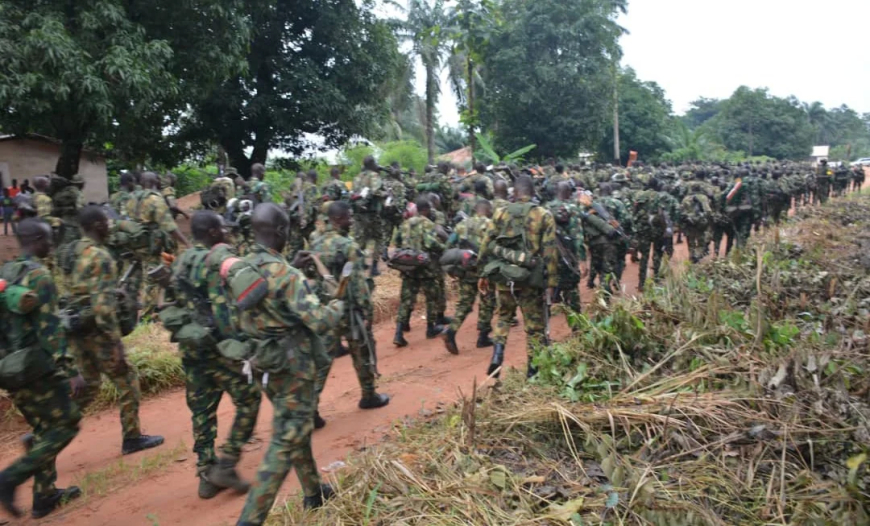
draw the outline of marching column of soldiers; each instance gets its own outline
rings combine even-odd
[[[503,366],[510,326],[516,325],[519,307],[527,337],[527,377],[535,376],[534,352],[549,344],[549,316],[555,303],[568,313],[581,311],[580,284],[599,289],[603,299],[623,291],[627,258],[638,263],[638,292],[661,277],[660,266],[685,237],[691,264],[745,247],[752,232],[779,224],[792,208],[815,205],[862,188],[864,169],[787,162],[611,166],[549,162],[543,167],[475,164],[470,174],[442,162],[419,175],[395,163],[386,169],[367,156],[359,174],[346,184],[338,168],[318,187],[316,171],[298,174],[291,190],[275,196],[262,164],[253,164],[249,181],[228,167],[200,194],[203,208],[190,217],[192,245],[178,227],[173,174],[121,173],[118,190],[106,204],[84,204],[82,178],[37,177],[30,201],[21,207],[17,234],[21,255],[0,268],[0,383],[34,431],[22,438],[26,453],[0,473],[0,505],[18,517],[15,489],[34,476],[32,515],[41,518],[82,493],[77,487],[56,488],[55,458],[77,435],[82,411],[94,400],[104,374],[119,392],[123,455],[159,446],[164,438],[143,434],[139,417],[139,374],[127,356],[123,341],[149,307],[179,346],[193,428],[199,498],[210,499],[227,488],[247,496],[238,525],[263,525],[289,469],[295,468],[307,508],[317,508],[335,493],[320,477],[311,449],[313,430],[327,425],[317,407],[334,359],[349,353],[360,385],[359,409],[384,408],[391,398],[378,390],[377,343],[373,335],[374,308],[372,297],[381,262],[398,272],[402,281],[393,345],[406,348],[417,295],[425,296],[425,338],[442,338],[449,354],[460,354],[456,336],[478,302],[476,348],[494,348],[486,374],[497,379]],[[253,484],[243,480],[236,471],[243,447],[253,435],[263,392],[273,405],[272,437]],[[237,409],[227,441],[216,452],[217,406],[226,392]],[[453,318],[446,316],[448,276],[458,291]]]

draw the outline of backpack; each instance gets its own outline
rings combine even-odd
[[[398,249],[391,253],[387,261],[387,266],[403,274],[412,276],[416,275],[419,270],[429,266],[430,262],[430,257],[428,253],[411,249]]]
[[[680,214],[684,223],[693,226],[704,226],[708,224],[713,213],[707,196],[702,194],[690,194],[683,199],[680,206]]]
[[[142,207],[145,200],[150,196],[155,195],[162,200],[165,198],[159,193],[152,190],[145,190],[134,195],[135,202],[135,206],[132,220],[138,223],[148,234],[147,255],[158,256],[165,251],[170,251],[174,245],[174,240],[159,228],[156,223],[143,221],[141,219]]]
[[[200,198],[203,208],[207,210],[219,210],[226,206],[227,200],[226,190],[222,184],[214,182],[200,192]]]
[[[211,303],[205,294],[194,285],[192,274],[202,266],[215,248],[209,251],[204,251],[185,261],[186,265],[179,269],[174,277],[176,286],[183,294],[193,302],[196,308],[193,312],[184,307],[176,306],[171,306],[161,310],[158,316],[166,329],[170,332],[172,342],[176,342],[194,349],[206,349],[214,347],[218,340],[212,334],[216,325]]]
[[[478,255],[473,251],[468,249],[452,248],[445,251],[441,257],[439,263],[444,271],[452,277],[459,278],[463,278],[467,276],[475,276],[477,271]]]
[[[9,340],[8,325],[0,336],[0,389],[14,391],[22,388],[36,380],[52,373],[55,369],[54,361],[49,351],[36,344],[17,349],[13,349],[13,342]],[[32,262],[17,262],[13,261],[4,265],[0,271],[0,316],[7,320],[17,316],[29,316],[39,307],[39,300],[35,291],[21,285],[26,275],[39,265]]]
[[[526,238],[525,219],[535,205],[529,202],[525,203],[512,203],[506,207],[506,212],[509,218],[495,238],[492,249],[493,258],[485,266],[481,275],[487,279],[496,283],[513,287],[523,287],[542,288],[544,284],[544,268],[543,259],[531,255],[530,246]]]
[[[140,252],[149,248],[150,244],[150,231],[137,221],[118,219],[112,222],[112,229],[106,243],[107,246],[117,253],[121,254],[131,252]]]

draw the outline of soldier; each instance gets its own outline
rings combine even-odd
[[[316,183],[318,174],[315,170],[310,170],[306,173],[298,172],[296,182],[296,187],[294,191],[285,195],[285,203],[291,211],[291,223],[290,236],[286,250],[291,259],[294,254],[304,249],[304,244],[316,227],[318,205],[322,202]]]
[[[827,201],[830,195],[833,171],[828,168],[827,160],[822,160],[815,176],[815,180],[814,199],[815,203],[824,205]]]
[[[80,238],[81,235],[78,223],[78,213],[82,206],[83,199],[80,190],[77,185],[73,184],[73,180],[66,181],[64,179],[65,185],[52,196],[53,207],[52,211],[52,215],[58,219],[60,224],[57,256],[61,258],[65,252],[66,246]],[[81,181],[81,177],[77,175],[72,178]],[[59,178],[56,180],[60,181],[63,179]]]
[[[161,192],[174,219],[181,215],[188,219],[190,218],[185,212],[178,207],[176,196],[175,186],[177,183],[177,176],[170,172],[168,172],[159,178]]]
[[[47,195],[47,191],[49,187],[49,178],[46,176],[39,176],[34,179],[34,184],[35,192],[33,200],[36,216],[46,222],[54,229],[60,227],[60,222],[56,217],[52,216],[52,211],[53,205],[52,198]]]
[[[673,237],[673,228],[668,208],[661,191],[661,183],[659,179],[653,178],[648,182],[647,189],[635,194],[635,208],[633,218],[636,238],[638,242],[639,264],[638,290],[643,290],[647,275],[651,250],[652,254],[653,276],[658,274],[665,249],[666,240]]]
[[[496,211],[510,204],[508,197],[508,185],[506,181],[502,180],[496,180],[493,185],[494,190],[493,210]]]
[[[864,167],[861,165],[856,165],[852,167],[852,173],[851,177],[852,185],[852,192],[860,192],[865,180],[866,175]]]
[[[589,248],[591,267],[589,271],[590,278],[587,284],[590,289],[594,287],[593,275],[597,275],[602,289],[609,294],[612,294],[614,284],[618,285],[617,277],[619,268],[618,254],[619,232],[607,219],[601,216],[601,210],[596,210],[591,195],[585,193],[580,196],[579,202],[582,208],[582,229],[585,235],[585,241]],[[600,202],[598,206],[604,206]]]
[[[439,195],[443,204],[445,213],[449,216],[454,212],[453,201],[453,187],[449,181],[450,164],[442,161],[438,163],[437,169],[426,173],[416,188],[417,192],[431,192]]]
[[[445,292],[439,288],[438,274],[443,277],[443,272],[438,263],[439,258],[444,249],[442,242],[439,238],[435,223],[431,220],[432,214],[431,202],[427,196],[419,196],[416,201],[417,215],[406,219],[397,231],[393,239],[393,245],[398,249],[409,249],[421,254],[428,254],[429,260],[427,265],[402,274],[401,301],[398,312],[394,344],[400,348],[409,345],[403,335],[403,326],[409,326],[410,318],[418,293],[422,290],[426,300],[427,338],[434,338],[443,332],[444,327],[436,323],[440,298]]]
[[[742,170],[740,178],[731,185],[725,196],[725,210],[731,219],[735,236],[735,241],[738,248],[744,248],[749,238],[752,226],[759,219],[763,209],[763,205],[759,180],[747,170]]]
[[[372,409],[386,406],[390,399],[387,395],[377,393],[375,384],[377,375],[375,340],[372,331],[374,312],[369,288],[365,274],[365,263],[362,251],[349,235],[352,224],[350,205],[343,201],[334,201],[328,206],[328,220],[323,234],[312,240],[311,251],[317,254],[331,275],[340,277],[345,263],[352,263],[353,267],[344,298],[345,310],[338,326],[324,337],[324,345],[330,356],[337,356],[342,337],[347,338],[349,351],[362,393],[358,406],[362,409]],[[318,393],[322,392],[330,368],[324,368],[318,373]],[[315,417],[316,424],[326,425],[318,412]],[[326,299],[325,294],[321,294],[321,299]]]
[[[56,458],[78,433],[81,414],[72,397],[78,395],[84,387],[84,380],[76,371],[72,359],[67,353],[67,344],[61,321],[57,315],[58,305],[58,293],[48,270],[39,262],[47,258],[51,249],[52,235],[50,226],[35,217],[21,220],[17,234],[21,252],[19,257],[3,266],[0,275],[10,285],[20,286],[34,294],[34,303],[22,313],[10,312],[7,308],[0,319],[0,333],[6,350],[37,353],[45,373],[21,386],[0,385],[10,392],[13,403],[33,429],[26,453],[0,473],[0,504],[10,513],[19,518],[21,512],[14,504],[15,489],[29,478],[34,477],[32,517],[39,518],[46,516],[60,504],[79,497],[82,493],[75,485],[65,489],[56,488]]]
[[[351,200],[356,218],[354,222],[354,238],[364,251],[368,250],[369,243],[373,241],[371,277],[379,276],[378,261],[382,254],[383,219],[381,215],[383,211],[385,196],[384,186],[378,172],[378,166],[373,156],[366,156],[363,162],[363,171],[353,180],[353,192]]]
[[[474,167],[474,171],[463,179],[459,187],[460,192],[474,192],[478,197],[489,200],[493,199],[494,195],[494,187],[492,179],[487,173],[486,165],[478,162]]]
[[[198,494],[201,499],[211,499],[223,489],[231,488],[244,494],[250,485],[240,479],[235,469],[244,446],[253,433],[259,409],[261,396],[256,384],[251,384],[237,365],[220,354],[217,349],[217,342],[234,336],[233,314],[227,301],[219,271],[221,262],[233,254],[225,243],[226,231],[222,217],[212,211],[198,211],[192,216],[191,227],[195,244],[179,256],[172,265],[171,287],[178,306],[185,310],[190,318],[209,331],[209,337],[192,340],[177,338],[185,375],[186,401],[192,414],[194,451],[197,455]],[[222,456],[216,458],[214,444],[217,433],[217,409],[225,391],[229,395],[237,411],[228,438],[221,448]]]
[[[144,172],[141,177],[141,183],[143,190],[127,203],[127,214],[131,219],[140,223],[150,230],[152,238],[149,261],[154,264],[160,264],[159,257],[162,252],[172,252],[175,246],[173,240],[189,248],[190,244],[184,235],[178,228],[172,216],[169,208],[163,196],[159,191],[159,179],[157,175],[151,172]]]
[[[140,427],[139,416],[140,391],[138,371],[127,359],[118,322],[116,290],[118,280],[115,263],[104,244],[109,234],[109,221],[102,206],[86,206],[81,212],[79,220],[84,236],[74,246],[75,264],[70,277],[70,290],[71,302],[80,318],[80,322],[69,334],[69,342],[78,361],[79,369],[86,383],[80,404],[83,411],[94,399],[100,388],[102,372],[114,384],[119,394],[121,418],[123,433],[122,454],[129,454],[163,444],[163,437],[142,435]]]
[[[579,209],[571,200],[573,192],[573,187],[571,183],[561,179],[555,186],[555,199],[547,204],[547,208],[553,215],[556,227],[556,243],[559,253],[558,272],[558,282],[554,296],[553,301],[563,305],[575,312],[581,312],[581,303],[579,291],[579,284],[582,277],[586,275],[588,271],[582,224],[582,216]],[[556,169],[558,175],[561,166],[557,164]]]
[[[386,252],[395,231],[401,224],[407,204],[406,191],[405,185],[400,179],[401,172],[398,167],[391,167],[387,172],[387,176],[383,181],[384,189],[386,194],[382,218],[383,228],[382,244],[383,250],[382,256],[386,259]]]
[[[480,253],[480,248],[489,228],[492,224],[492,204],[488,201],[480,198],[475,205],[475,216],[466,218],[457,225],[454,232],[448,239],[447,248],[466,248],[476,253]],[[459,353],[455,338],[456,334],[472,309],[478,294],[477,283],[479,279],[479,273],[468,271],[458,279],[459,296],[454,316],[445,333],[445,344],[448,351],[453,354]],[[481,293],[478,314],[478,320],[477,324],[478,332],[477,348],[484,348],[492,346],[493,342],[489,336],[492,329],[492,319],[495,306],[495,296],[493,290],[489,290],[486,294]]]
[[[128,218],[128,204],[134,197],[136,182],[134,176],[128,172],[123,172],[120,176],[119,190],[110,196],[110,206],[123,218]]]
[[[341,179],[341,173],[339,169],[335,167],[333,167],[330,172],[330,178],[321,189],[321,193],[325,201],[332,201],[347,200],[348,194],[348,190],[346,185]]]
[[[255,204],[270,202],[272,202],[272,189],[270,184],[265,181],[265,166],[260,163],[256,163],[251,166],[251,177],[252,181],[250,189]]]
[[[713,213],[709,198],[704,192],[699,182],[692,182],[687,185],[687,194],[681,203],[681,210],[680,219],[681,230],[685,233],[691,261],[697,263],[706,256],[710,241],[710,228],[713,217]]]
[[[772,177],[767,183],[765,200],[767,203],[768,215],[775,225],[779,225],[781,221],[783,213],[787,213],[791,201],[787,180],[782,179],[782,173],[779,169],[775,169],[772,173]]]
[[[239,316],[240,332],[264,345],[274,345],[286,348],[285,363],[276,366],[280,371],[256,376],[273,407],[273,432],[269,448],[261,463],[237,525],[242,526],[258,526],[264,523],[283,482],[291,468],[295,470],[304,494],[305,509],[319,508],[333,493],[332,487],[322,484],[313,456],[311,443],[317,400],[316,376],[319,369],[329,365],[320,336],[333,330],[338,324],[344,311],[343,302],[335,300],[326,305],[322,305],[297,267],[307,263],[305,253],[297,254],[292,267],[281,254],[287,241],[288,214],[274,203],[263,203],[254,208],[252,223],[256,244],[244,260],[264,276],[269,289],[266,297]]]
[[[498,316],[495,332],[493,356],[488,371],[489,376],[495,374],[503,364],[505,347],[511,320],[515,315],[517,305],[522,310],[527,337],[528,357],[527,377],[533,376],[537,371],[532,362],[532,351],[548,342],[547,312],[558,283],[558,254],[555,237],[556,233],[555,222],[551,213],[544,208],[533,203],[534,185],[532,179],[523,175],[514,182],[516,202],[495,211],[492,226],[482,245],[478,265],[485,269],[490,260],[497,264],[506,260],[498,254],[521,251],[524,261],[535,261],[536,265],[529,280],[522,284],[490,283],[489,277],[482,277],[477,287],[485,295],[493,285],[497,294]],[[522,238],[522,247],[503,246],[508,240]]]
[[[617,281],[621,281],[624,271],[626,263],[626,257],[631,247],[631,238],[633,234],[633,224],[631,215],[628,207],[623,200],[613,193],[614,183],[603,183],[598,187],[601,195],[600,201],[611,216],[611,225],[615,228],[621,229],[622,233],[619,240],[615,244],[616,248],[615,261],[616,261],[615,274]]]

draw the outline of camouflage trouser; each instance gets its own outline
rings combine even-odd
[[[459,295],[452,321],[449,328],[455,332],[459,330],[464,321],[473,309],[474,302],[478,295],[477,281],[461,280],[457,282]],[[486,294],[480,296],[477,327],[478,331],[491,331],[492,319],[495,306],[495,294],[492,289]]]
[[[730,221],[726,222],[720,219],[714,222],[712,229],[713,253],[715,257],[719,257],[720,253],[720,247],[723,236],[727,234],[728,240],[727,239],[725,254],[729,253],[733,244],[733,240],[734,236],[733,231],[733,226]]]
[[[590,259],[592,270],[599,278],[601,286],[608,293],[612,292],[611,282],[617,280],[618,262],[618,248],[616,243],[609,241],[600,242],[589,245]]]
[[[348,322],[344,321],[333,333],[323,337],[323,344],[326,354],[330,357],[329,364],[333,363],[331,357],[336,355],[342,338],[346,336],[348,343],[348,351],[351,356],[354,368],[359,382],[363,397],[372,396],[376,390],[376,377],[370,354],[361,333],[358,334],[358,338],[354,338]],[[324,369],[318,366],[317,392],[319,396],[323,391],[330,367]],[[368,340],[372,345],[376,345],[372,330],[362,327],[358,329],[367,331]]]
[[[511,290],[499,285],[496,291],[498,317],[493,340],[497,344],[506,344],[511,321],[515,316],[517,306],[521,309],[523,315],[524,329],[527,335],[527,347],[530,352],[535,346],[544,344],[546,340],[545,311],[545,291],[541,289],[528,288],[524,289],[515,289],[512,295]]]
[[[830,190],[830,184],[819,184],[816,191],[814,193],[814,202],[817,204],[825,204],[829,198]]]
[[[426,312],[427,322],[434,323],[439,313],[439,309],[444,292],[441,288],[435,272],[426,270],[412,276],[403,274],[397,323],[408,323],[415,304],[418,293],[422,290],[426,300]]]
[[[652,250],[652,257],[653,275],[657,276],[659,272],[662,258],[664,254],[666,240],[661,234],[643,234],[638,236],[639,275],[638,282],[638,289],[643,288],[645,284],[650,260],[650,253]]]
[[[34,497],[52,495],[55,490],[55,483],[57,478],[56,459],[59,454],[73,439],[78,433],[81,414],[77,406],[72,400],[68,380],[54,376],[37,380],[30,386],[12,394],[12,400],[27,422],[33,429],[34,442],[32,449],[16,460],[1,473],[14,486],[20,485],[32,476],[34,480],[33,493]]]
[[[707,255],[710,242],[710,231],[707,227],[687,226],[683,226],[682,229],[685,234],[690,258],[692,262],[697,262]]]
[[[187,404],[192,414],[194,444],[193,451],[198,455],[197,468],[198,473],[204,471],[216,461],[214,444],[217,436],[217,410],[224,392],[228,393],[236,409],[235,417],[227,440],[221,448],[222,454],[228,458],[236,460],[240,457],[242,448],[252,435],[257,418],[261,399],[261,394],[256,384],[248,383],[248,379],[234,363],[214,353],[202,358],[191,357],[195,350],[183,349],[184,356],[182,362],[185,374],[186,396]]]
[[[568,275],[560,274],[555,296],[554,302],[560,304],[574,312],[579,313],[583,310],[579,290],[579,276],[572,274]]]
[[[447,292],[447,288],[445,274],[440,268],[435,275],[435,277],[438,283],[437,287],[440,292],[437,297],[436,313],[439,315],[443,315],[445,313],[447,305],[447,300],[446,296]]]
[[[733,232],[734,230],[736,244],[738,248],[743,248],[747,243],[750,236],[753,223],[753,217],[751,213],[746,214],[741,214],[733,217]]]
[[[138,438],[141,434],[139,418],[140,391],[139,376],[136,367],[125,357],[127,365],[125,374],[117,374],[116,369],[117,356],[114,345],[105,335],[97,334],[84,337],[70,337],[69,342],[75,354],[79,370],[85,381],[86,387],[78,403],[83,412],[100,391],[101,372],[113,383],[119,394],[120,416],[124,440]]]
[[[309,361],[314,358],[296,353],[296,369],[285,374],[270,375],[266,384],[261,386],[263,391],[272,403],[274,412],[270,445],[259,467],[238,522],[260,525],[265,522],[283,482],[292,467],[296,473],[305,496],[319,495],[321,480],[312,452],[311,439],[314,428],[314,415],[317,403],[316,381],[312,378],[313,368]],[[262,382],[262,375],[258,375],[258,382]]]
[[[390,246],[392,239],[393,234],[395,230],[401,225],[402,219],[400,215],[397,219],[389,218],[383,218],[383,225],[382,238],[381,245],[382,249]]]
[[[383,234],[382,218],[376,214],[359,214],[354,217],[353,237],[363,250],[368,250],[369,242],[374,242],[374,247],[372,248],[373,260],[375,261],[380,257],[384,246],[382,238]]]

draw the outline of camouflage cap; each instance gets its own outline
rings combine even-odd
[[[628,182],[628,180],[624,173],[616,173],[611,176],[611,182],[618,183],[623,183]]]
[[[80,174],[75,174],[71,179],[71,183],[77,185],[84,185],[85,183],[84,179],[83,178]]]

